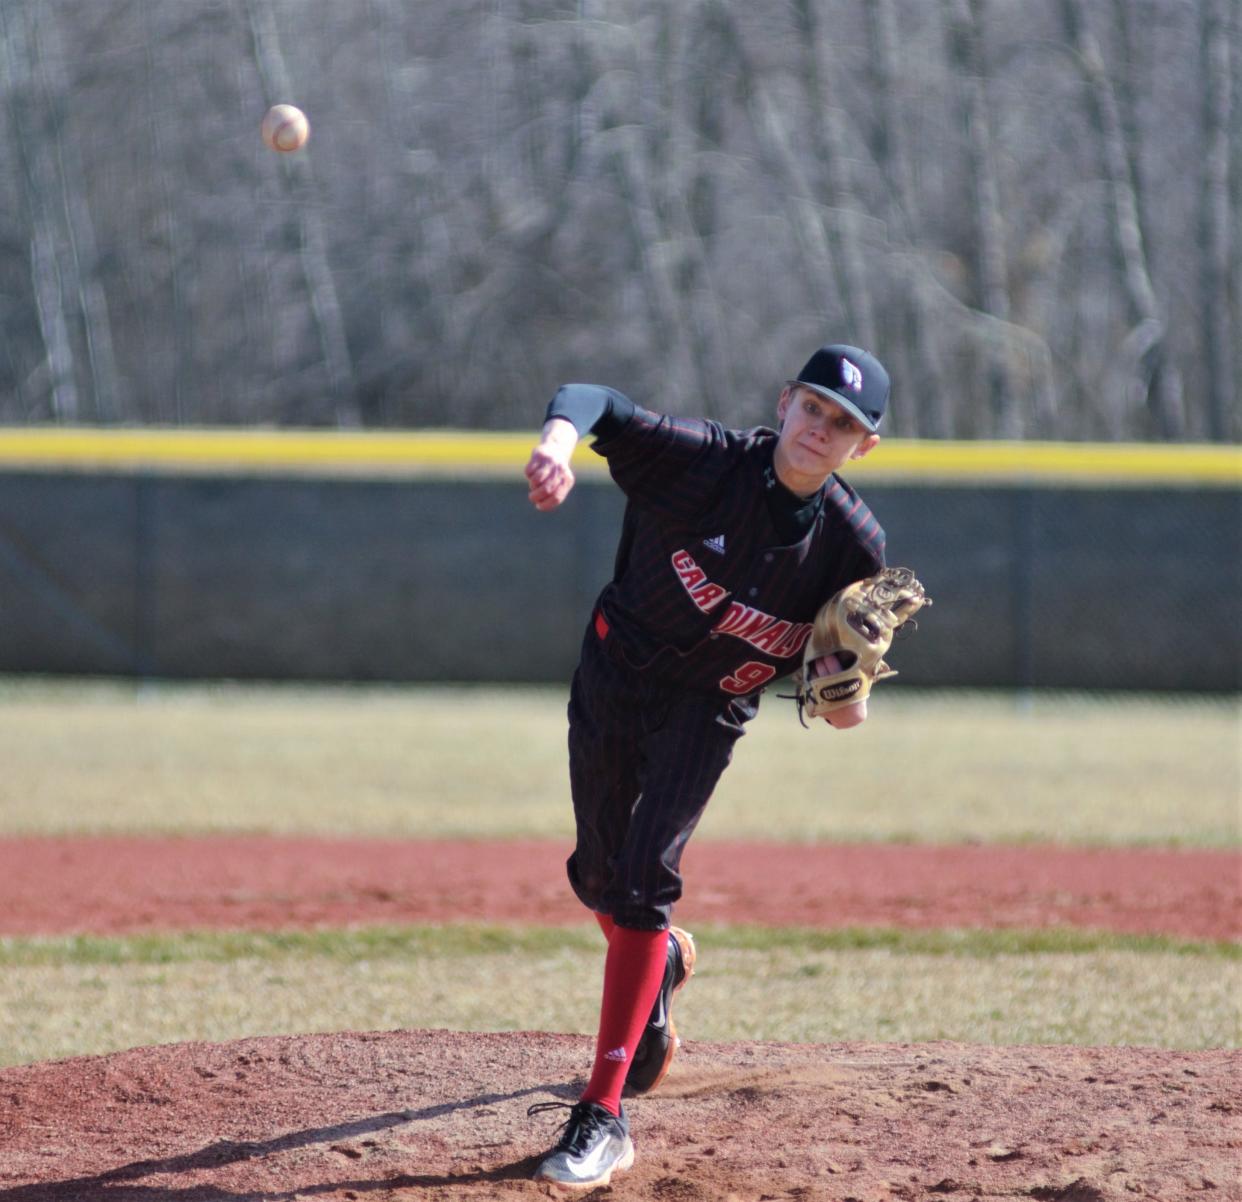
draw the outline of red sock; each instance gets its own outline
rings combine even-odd
[[[613,919],[608,915],[598,912],[593,912],[595,918],[607,941],[611,941],[612,934],[616,925]]]
[[[631,1061],[661,985],[667,961],[667,930],[651,931],[614,926],[605,960],[603,996],[595,1062],[583,1099],[599,1103],[615,1115],[620,1113],[622,1091]]]

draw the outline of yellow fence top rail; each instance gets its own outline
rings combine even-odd
[[[1167,483],[1237,487],[1242,481],[1242,448],[1235,445],[1202,444],[1088,443],[893,440],[882,442],[870,457],[849,470],[902,479],[970,482],[991,481],[1020,483],[1041,481],[1130,484]]]
[[[0,468],[92,471],[225,472],[280,472],[508,477],[518,480],[535,437],[533,432],[474,432],[431,429],[417,432],[280,430],[241,428],[187,429],[52,427],[0,427]],[[1167,484],[1236,487],[1242,484],[1242,449],[1239,445],[885,440],[870,457],[846,469],[849,477],[880,482],[929,482],[964,485],[984,483]],[[603,460],[581,449],[574,462],[582,476],[604,474]]]

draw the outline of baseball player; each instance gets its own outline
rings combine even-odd
[[[608,1184],[613,1171],[629,1168],[635,1156],[621,1094],[647,1093],[665,1077],[678,1043],[670,1006],[694,969],[696,950],[691,935],[669,923],[682,890],[681,855],[766,686],[798,667],[818,609],[839,590],[884,567],[884,532],[857,493],[834,473],[874,450],[889,396],[889,377],[878,359],[856,346],[828,345],[816,350],[796,378],[782,386],[775,410],[779,428],[733,430],[714,421],[661,417],[608,387],[570,383],[556,393],[525,471],[534,508],[548,512],[563,503],[575,483],[569,460],[577,441],[589,432],[627,499],[612,580],[602,590],[588,622],[569,702],[569,760],[577,842],[567,864],[570,886],[596,919],[607,941],[596,1055],[588,1084],[569,1114],[560,1141],[537,1169],[536,1179],[582,1189]],[[837,729],[856,725],[867,717],[864,699],[825,716]],[[566,1104],[545,1102],[531,1113]]]

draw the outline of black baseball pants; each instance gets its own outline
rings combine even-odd
[[[654,930],[668,928],[672,907],[682,894],[681,857],[747,722],[757,711],[759,698],[685,692],[650,668],[638,672],[627,663],[606,624],[599,620],[589,625],[572,683],[568,712],[570,776],[576,826],[576,847],[567,864],[570,885],[586,907],[611,916],[620,926]]]

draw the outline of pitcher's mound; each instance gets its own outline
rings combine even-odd
[[[1133,1200],[1238,1200],[1242,1065],[1237,1053],[926,1044],[714,1044],[688,1042],[659,1093],[627,1102],[638,1153],[635,1166],[593,1197],[638,1202],[930,1199]],[[558,1133],[557,1112],[526,1117],[531,1103],[576,1099],[593,1050],[589,1038],[538,1033],[470,1034],[435,1030],[249,1039],[227,1044],[179,1044],[0,1070],[0,1202],[165,1202],[285,1202],[340,1199],[477,1200],[548,1196],[529,1176]]]

